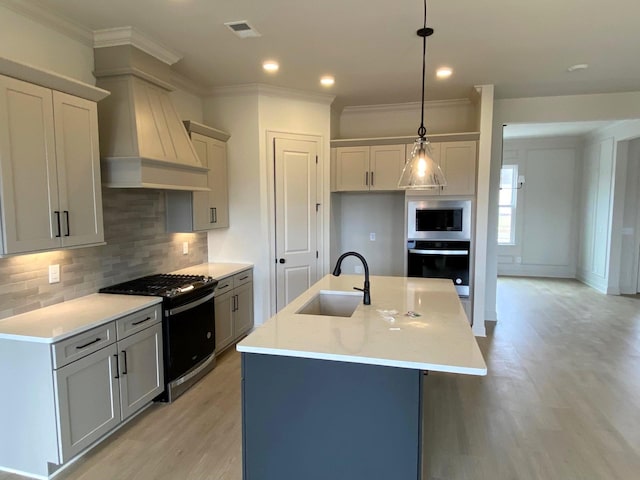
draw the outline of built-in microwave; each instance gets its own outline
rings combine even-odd
[[[408,240],[471,240],[471,200],[428,200],[410,200],[407,204],[408,217],[407,222],[408,229],[407,236]]]

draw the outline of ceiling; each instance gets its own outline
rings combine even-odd
[[[206,87],[260,83],[313,92],[328,92],[335,95],[338,105],[366,105],[419,101],[422,43],[415,31],[422,26],[423,3],[419,0],[56,0],[29,0],[90,30],[131,26],[182,55],[174,70]],[[640,89],[640,63],[638,59],[640,4],[637,0],[621,0],[611,3],[593,0],[538,0],[529,2],[509,0],[428,0],[428,23],[436,32],[427,42],[427,100],[467,98],[473,85],[495,84],[495,98],[503,98],[631,91]],[[244,19],[263,35],[259,38],[239,39],[223,23]],[[267,75],[260,66],[266,58],[279,60],[281,70],[275,75]],[[446,81],[435,79],[435,68],[444,65],[452,67],[455,74]],[[333,74],[337,82],[330,90],[320,86],[319,77],[324,74]],[[582,63],[590,64],[588,69],[569,73],[567,67]]]

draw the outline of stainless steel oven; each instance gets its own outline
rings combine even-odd
[[[407,276],[412,277],[438,278],[451,279],[460,297],[469,297],[470,241],[445,241],[408,240]]]
[[[408,217],[407,222],[409,240],[462,240],[469,241],[471,237],[471,200],[446,200],[424,199],[422,200],[409,200],[407,206]]]
[[[163,317],[163,338],[165,391],[156,399],[171,402],[212,369],[215,365],[215,318],[214,291],[218,281],[208,276],[192,275],[157,274],[140,278],[101,289],[101,293],[144,295],[162,297]]]

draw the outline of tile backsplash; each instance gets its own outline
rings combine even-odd
[[[207,233],[182,234],[165,232],[165,211],[166,197],[164,191],[137,189],[117,189],[103,188],[103,204],[105,237],[106,245],[94,247],[63,250],[4,258],[0,258],[0,319],[96,292],[99,288],[153,273],[165,273],[207,261]],[[53,264],[60,264],[60,283],[48,284],[48,267]],[[183,256],[183,244],[186,240],[189,244],[189,253]]]

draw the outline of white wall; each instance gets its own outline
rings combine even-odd
[[[340,117],[339,136],[334,138],[366,138],[400,136],[417,136],[417,130],[420,125],[420,103],[407,103],[403,104],[377,105],[354,107],[345,107]],[[476,109],[469,99],[433,102],[425,102],[425,125],[427,129],[427,134],[436,134],[478,131]]]
[[[335,193],[333,197],[339,197],[339,201],[332,203],[332,214],[336,217],[337,240],[333,246],[331,264],[333,265],[340,254],[349,251],[356,251],[365,257],[372,275],[404,276],[404,258],[406,254],[405,235],[405,221],[404,192],[359,192],[357,193]],[[350,257],[345,260],[342,268],[344,273],[355,273],[354,267],[361,265],[359,261]],[[375,233],[375,241],[370,240],[370,233]]]
[[[241,87],[237,89],[226,89],[214,96],[205,99],[204,110],[205,123],[228,132],[231,136],[228,145],[229,177],[230,228],[209,232],[209,261],[249,262],[254,264],[255,322],[260,324],[270,317],[275,307],[272,289],[274,278],[273,264],[274,254],[270,245],[273,235],[271,227],[271,199],[269,171],[271,159],[267,142],[268,132],[293,133],[318,136],[322,139],[319,163],[323,178],[322,192],[324,225],[329,225],[329,160],[330,106],[326,98],[315,101],[292,96],[287,97],[285,92],[276,93],[271,89]],[[329,228],[325,227],[323,233],[326,253],[322,263],[324,273],[328,270]]]
[[[631,142],[634,147],[630,148],[630,140],[640,138],[640,120],[619,122],[588,135],[584,158],[585,168],[583,187],[583,227],[581,231],[581,243],[578,274],[579,279],[601,291],[610,294],[635,293],[633,284],[637,276],[638,255],[635,246],[640,239],[637,230],[638,188],[636,143]]]
[[[517,165],[519,176],[524,176],[525,182],[522,188],[512,192],[516,195],[516,208],[515,245],[498,245],[498,274],[533,276],[575,278],[577,255],[577,220],[582,142],[579,137],[521,139],[505,140],[503,150],[503,165]]]
[[[204,115],[204,102],[202,98],[196,95],[180,89],[177,89],[169,93],[169,95],[181,119],[186,120],[190,120],[203,123]]]
[[[485,317],[488,321],[497,319],[495,308],[497,277],[497,213],[500,161],[502,145],[502,125],[512,123],[535,123],[635,119],[640,118],[640,92],[627,92],[623,93],[506,99],[496,100],[494,104],[492,149],[488,223],[487,266],[485,286],[486,290],[486,307]]]
[[[50,26],[44,25],[12,10],[0,3],[0,56],[73,78],[89,84],[96,84],[92,72],[94,67],[92,41],[89,37],[89,32],[84,32],[87,36],[84,40],[73,38]]]

